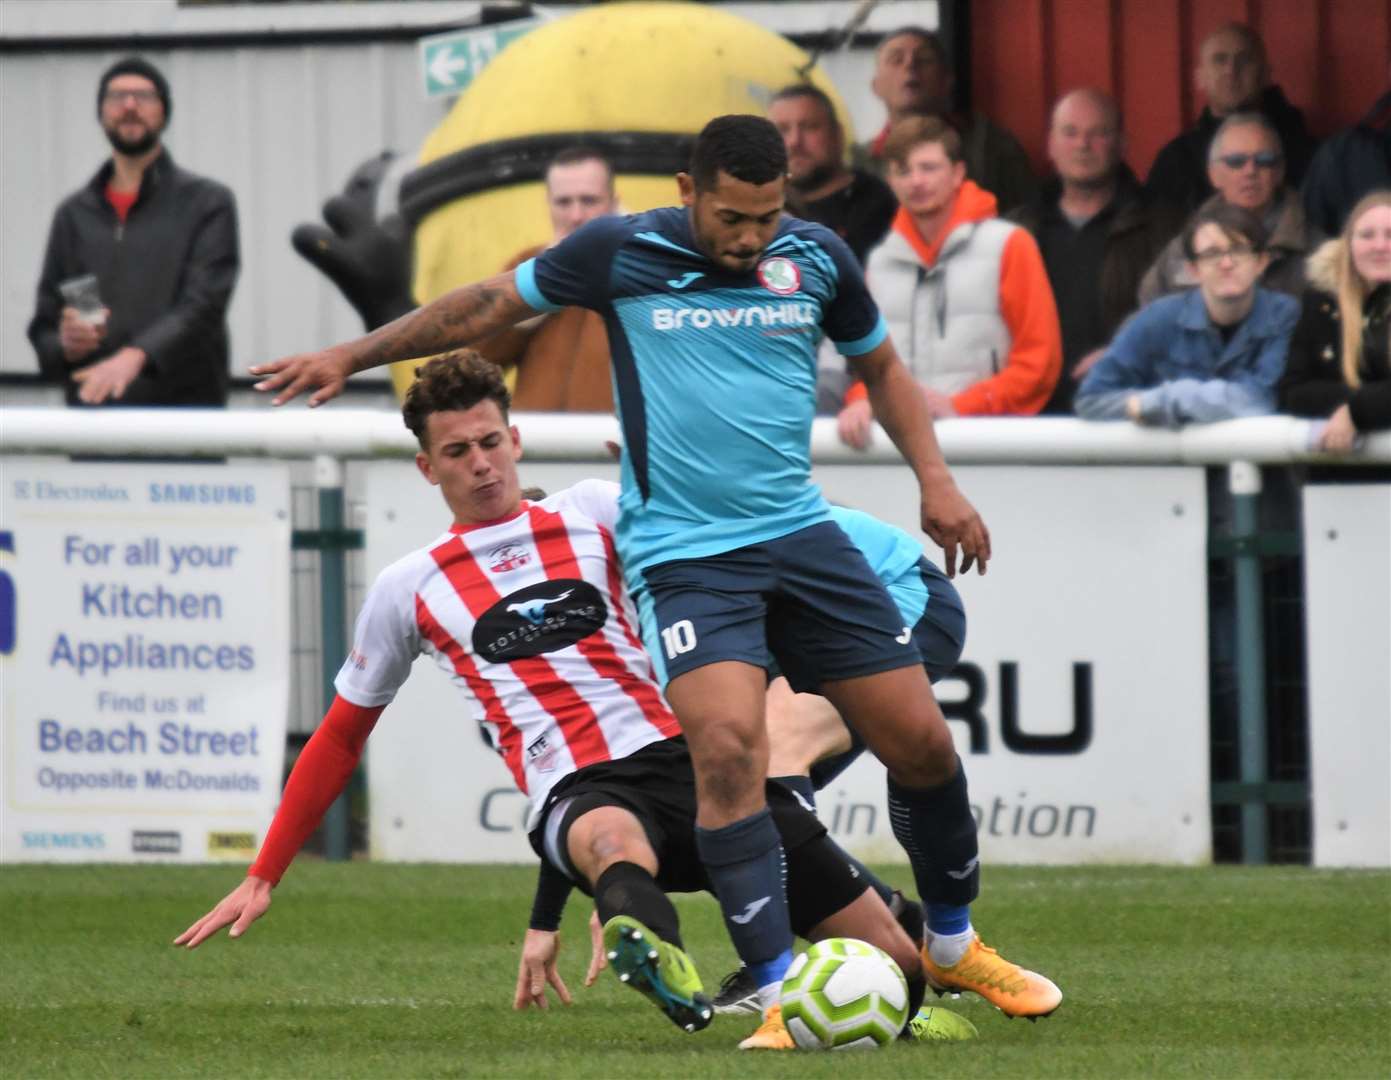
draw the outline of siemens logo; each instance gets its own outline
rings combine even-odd
[[[105,850],[106,846],[104,834],[79,832],[48,832],[26,831],[23,835],[23,847],[29,849],[100,851]]]
[[[807,302],[787,302],[730,309],[678,308],[653,308],[653,329],[660,331],[673,331],[687,328],[704,329],[714,326],[722,328],[815,326],[817,322],[815,305]]]

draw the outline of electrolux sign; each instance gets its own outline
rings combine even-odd
[[[0,489],[0,660],[5,684],[1,859],[126,860],[152,855],[194,861],[231,854],[204,850],[181,839],[192,829],[258,835],[265,831],[279,791],[288,703],[289,599],[289,474],[283,463],[244,466],[77,464],[7,457]]]

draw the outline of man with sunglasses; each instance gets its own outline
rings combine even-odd
[[[1269,260],[1266,233],[1259,219],[1244,209],[1222,203],[1199,210],[1179,239],[1197,288],[1159,299],[1143,308],[1125,324],[1076,392],[1076,414],[1089,419],[1128,419],[1139,425],[1177,427],[1189,422],[1208,422],[1273,413],[1276,405],[1276,386],[1284,370],[1290,338],[1301,307],[1292,297],[1260,287],[1259,280]]]
[[[1300,297],[1305,289],[1304,259],[1326,238],[1308,223],[1297,191],[1285,185],[1285,159],[1280,138],[1275,129],[1259,113],[1239,113],[1230,116],[1219,126],[1210,146],[1208,174],[1216,193],[1203,203],[1201,210],[1223,205],[1238,208],[1253,214],[1261,221],[1267,236],[1267,263],[1260,280],[1263,287]],[[1163,295],[1198,284],[1180,237],[1176,237],[1167,245],[1139,283],[1139,301],[1144,305]]]
[[[65,200],[55,212],[28,333],[45,377],[64,386],[69,405],[226,405],[228,383],[228,338],[225,316],[239,269],[236,211],[232,194],[225,186],[177,167],[161,140],[173,108],[164,74],[146,60],[130,56],[113,64],[100,78],[97,96],[98,120],[113,152],[111,158],[84,187]]]
[[[1279,86],[1273,84],[1264,42],[1249,26],[1230,22],[1210,32],[1201,43],[1193,74],[1195,88],[1206,104],[1193,127],[1177,135],[1158,152],[1145,185],[1151,197],[1169,204],[1181,214],[1190,213],[1214,192],[1208,175],[1209,149],[1219,125],[1229,116],[1248,111],[1259,113],[1276,130],[1285,153],[1287,177],[1293,187],[1299,184],[1315,147],[1300,109],[1290,103]]]

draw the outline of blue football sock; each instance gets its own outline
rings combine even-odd
[[[909,856],[919,894],[925,904],[967,908],[977,895],[979,887],[979,863],[976,824],[970,809],[964,770],[958,756],[956,773],[950,780],[934,788],[922,789],[907,788],[888,778],[888,798],[891,822],[894,834]]]
[[[926,924],[929,931],[935,935],[949,936],[963,933],[971,927],[969,905],[930,904],[926,906]]]
[[[697,848],[721,906],[728,932],[738,954],[760,987],[780,980],[791,961],[792,934],[785,892],[785,870],[780,835],[766,806],[752,816],[717,829],[695,828]]]

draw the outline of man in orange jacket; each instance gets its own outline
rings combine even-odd
[[[1061,335],[1055,301],[1040,252],[1028,231],[998,218],[996,198],[966,178],[960,135],[935,117],[910,117],[893,126],[885,142],[888,180],[901,205],[888,237],[870,255],[866,269],[869,286],[902,357],[920,384],[929,409],[935,417],[1037,414],[1049,399],[1061,371]],[[862,386],[851,387],[838,421],[842,440],[861,448],[868,442],[873,414]]]

